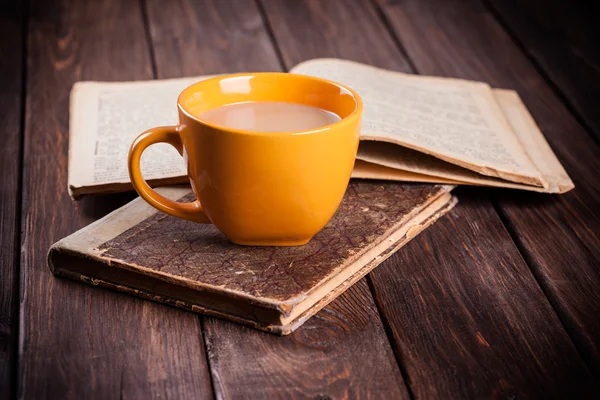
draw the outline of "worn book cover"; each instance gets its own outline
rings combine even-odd
[[[54,274],[161,302],[189,310],[223,318],[282,335],[289,334],[456,204],[450,193],[452,185],[419,185],[358,181],[350,184],[340,207],[330,223],[306,245],[297,247],[245,247],[232,244],[213,226],[183,220],[158,212],[139,198],[85,228],[54,244],[49,251],[49,266]],[[188,201],[194,196],[184,187],[166,187],[157,190],[169,198]]]

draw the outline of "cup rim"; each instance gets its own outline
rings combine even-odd
[[[362,99],[357,92],[345,85],[327,79],[306,75],[283,72],[260,72],[256,73],[240,73],[219,75],[199,81],[188,86],[182,90],[178,97],[177,104],[180,111],[188,117],[203,125],[214,129],[238,134],[260,136],[289,136],[313,134],[325,131],[330,129],[344,126],[351,123],[359,117],[363,107]],[[232,128],[209,122],[191,114],[182,104],[182,97],[194,87],[215,81],[238,77],[254,77],[256,76],[273,76],[287,78],[292,77],[305,79],[322,82],[348,91],[352,96],[355,102],[355,108],[349,115],[331,124],[325,125],[314,129],[295,131],[285,131],[279,132],[275,131],[269,132],[265,132],[236,128]]]

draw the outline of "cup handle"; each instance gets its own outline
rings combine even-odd
[[[183,146],[175,125],[149,129],[138,136],[133,143],[129,151],[128,162],[129,175],[134,188],[142,198],[152,206],[165,213],[184,219],[200,223],[211,223],[202,208],[199,200],[186,203],[179,203],[163,196],[152,189],[144,179],[141,172],[140,163],[142,154],[146,148],[153,144],[160,143],[168,143],[177,149],[181,155]]]

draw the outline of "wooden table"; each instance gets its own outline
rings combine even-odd
[[[0,26],[0,166],[1,170],[0,397],[29,399],[270,398],[283,397],[328,399],[349,398],[583,398],[600,396],[600,157],[600,55],[592,10],[567,6],[567,1],[469,0],[205,0],[113,0],[33,0],[28,4],[3,2]],[[78,80],[141,80],[240,71],[285,70],[306,59],[331,56],[345,58],[399,71],[479,80],[518,91],[576,185],[576,189],[563,196],[474,188],[457,189],[460,205],[289,337],[280,337],[129,296],[54,278],[45,264],[49,245],[132,199],[134,194],[98,196],[74,203],[67,195],[68,97],[71,86]]]

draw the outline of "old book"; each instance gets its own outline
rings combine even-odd
[[[298,64],[290,72],[322,77],[343,83],[355,89],[364,100],[364,114],[359,153],[353,176],[359,178],[494,186],[551,193],[562,193],[574,188],[573,184],[515,91],[493,89],[485,83],[446,78],[427,77],[388,71],[349,61],[334,59],[317,59]],[[78,82],[72,89],[69,156],[69,191],[74,198],[87,194],[131,190],[126,162],[128,149],[136,135],[151,127],[177,123],[176,99],[182,88],[207,77],[192,77],[177,79],[116,83],[96,82]],[[150,147],[142,160],[142,171],[152,186],[187,182],[185,165],[177,151],[165,143]]]
[[[231,244],[214,226],[194,223],[160,213],[139,198],[92,224],[53,245],[49,252],[49,266],[54,274],[198,312],[227,319],[278,334],[289,334],[451,208],[457,201],[450,195],[451,185],[426,185],[360,181],[351,183],[340,207],[330,223],[306,245],[297,247],[244,247]],[[189,200],[192,196],[187,188],[165,187],[157,190],[171,199]]]

